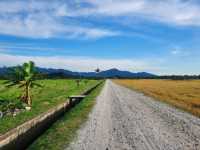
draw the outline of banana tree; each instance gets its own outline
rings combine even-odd
[[[96,71],[94,72],[99,73],[100,71],[100,69],[98,68],[94,70]]]
[[[32,103],[31,94],[31,88],[35,86],[37,86],[41,87],[41,85],[36,83],[35,80],[36,73],[35,66],[34,62],[30,61],[26,63],[25,63],[21,66],[16,67],[12,70],[10,78],[10,80],[6,82],[7,86],[7,87],[16,86],[16,84],[19,88],[23,88],[23,92],[21,97],[20,97],[22,101],[29,105],[31,108]]]

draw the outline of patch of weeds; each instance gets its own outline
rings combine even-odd
[[[1,117],[9,115],[13,115],[15,116],[20,112],[25,109],[25,105],[19,100],[8,100],[0,99],[0,111],[2,115],[1,116]]]

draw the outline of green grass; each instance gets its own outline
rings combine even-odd
[[[80,128],[81,124],[82,124],[87,120],[89,112],[90,112],[96,101],[95,100],[96,96],[98,95],[102,88],[103,84],[102,84],[98,87],[89,95],[82,101],[71,110],[68,112],[60,119],[55,123],[40,137],[27,149],[32,150],[61,150],[65,148],[72,141],[76,135],[76,131]]]
[[[99,81],[95,80],[90,80],[87,83],[83,81],[80,83],[80,87],[77,87],[75,80],[70,80],[60,79],[58,80],[42,80],[38,81],[39,83],[43,85],[43,87],[41,88],[36,88],[32,89],[33,100],[32,109],[33,110],[29,111],[22,112],[15,117],[9,116],[3,117],[5,118],[0,119],[0,135],[17,126],[23,123],[28,120],[29,120],[38,115],[63,102],[64,102],[69,95],[78,94],[82,92],[86,89],[93,86],[94,85]],[[19,97],[21,92],[17,87],[8,88],[7,89],[3,83],[5,81],[1,80],[0,81],[0,99],[9,100],[17,100],[17,97]]]

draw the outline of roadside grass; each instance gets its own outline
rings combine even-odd
[[[130,80],[126,79],[128,80],[113,80],[114,82],[122,85],[132,89],[140,91],[147,95],[151,96],[158,100],[168,103],[178,108],[180,108],[200,117],[200,80],[149,80]]]
[[[32,96],[33,102],[31,111],[28,111],[22,112],[16,116],[15,117],[11,116],[6,116],[1,119],[0,120],[0,135],[17,126],[48,110],[53,107],[65,101],[69,95],[78,94],[82,92],[88,88],[94,86],[99,81],[95,80],[89,80],[87,83],[83,81],[81,82],[79,87],[77,87],[77,84],[75,80],[57,79],[59,80],[42,80],[36,81],[39,83],[44,86],[41,88],[36,88],[32,89],[32,93],[33,97]],[[9,100],[17,100],[17,97],[19,97],[21,92],[19,91],[22,90],[16,87],[8,88],[7,89],[3,83],[5,81],[1,80],[0,81],[0,99]]]
[[[87,119],[89,114],[92,109],[92,108],[96,102],[95,100],[97,96],[100,92],[103,86],[103,84],[99,86],[89,95],[82,101],[72,109],[68,112],[60,119],[51,126],[53,127],[50,128],[33,143],[28,149],[31,150],[61,150],[67,147],[71,141],[75,138],[77,130],[80,128],[81,124],[83,124]]]

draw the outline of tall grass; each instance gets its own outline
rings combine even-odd
[[[200,80],[182,80],[178,81],[174,80],[114,80],[114,82],[130,88],[136,90],[140,91],[146,94],[155,98],[155,99],[163,101],[182,109],[183,109],[191,113],[200,117]]]

